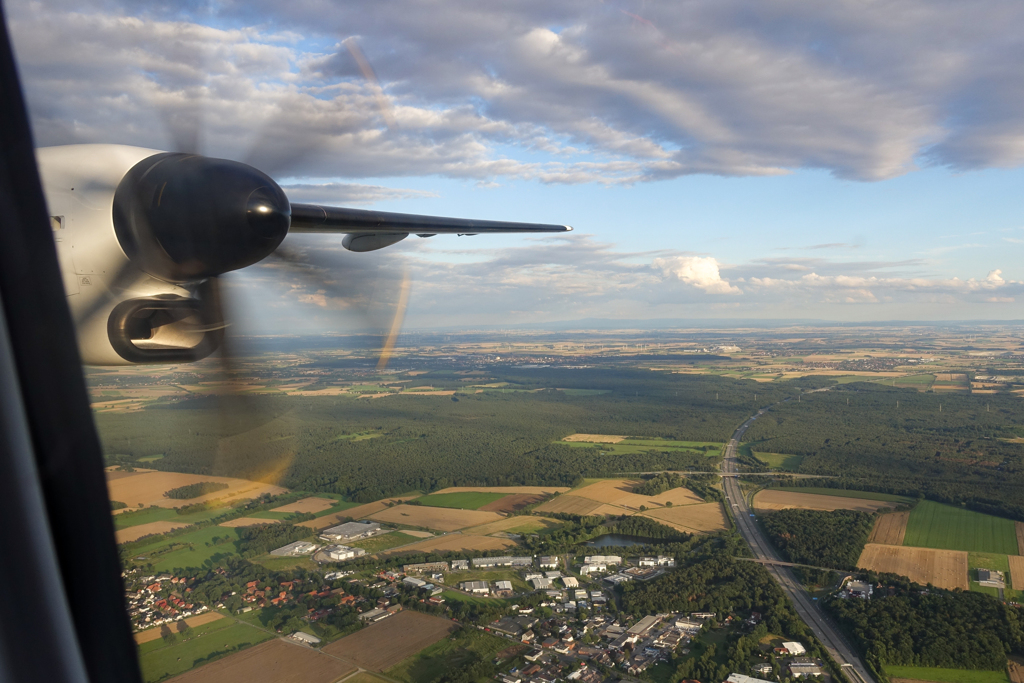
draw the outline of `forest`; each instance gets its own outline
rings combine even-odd
[[[865,656],[866,664],[878,674],[884,664],[964,669],[1001,670],[1005,668],[1008,654],[1020,651],[1024,637],[1021,626],[1019,610],[981,593],[932,589],[924,590],[905,584],[893,586],[896,595],[868,600],[832,598],[825,603],[826,608]]]
[[[164,495],[169,498],[183,500],[191,499],[228,488],[228,484],[217,482],[198,482],[167,490]]]
[[[96,417],[109,461],[133,465],[142,457],[164,454],[145,466],[173,471],[268,480],[293,489],[339,493],[361,503],[412,490],[430,491],[457,485],[573,485],[583,478],[668,469],[708,469],[716,457],[693,451],[608,452],[559,442],[570,433],[620,434],[694,441],[724,441],[751,410],[755,388],[759,399],[780,399],[796,391],[793,386],[758,386],[752,381],[613,368],[549,369],[532,373],[512,370],[495,378],[525,388],[515,393],[457,393],[458,402],[429,397],[396,396],[370,401],[344,396],[300,397],[257,395],[245,399],[255,410],[219,415],[217,399],[205,397],[152,406],[136,414],[100,413]],[[601,394],[575,395],[553,390],[525,391],[549,386],[607,391]],[[430,380],[436,388],[445,384],[432,374]],[[353,434],[372,434],[374,438],[345,438]]]
[[[798,471],[804,474],[816,474],[835,478],[795,484],[880,491],[912,496],[920,495],[943,503],[962,504],[977,510],[1024,521],[1024,447],[1011,441],[1024,430],[1024,411],[1018,397],[1010,394],[973,395],[929,393],[871,383],[850,383],[776,405],[746,431],[743,441],[758,451],[804,455]]]
[[[797,563],[841,569],[856,569],[858,559],[870,534],[875,518],[873,514],[850,510],[825,511],[797,509],[788,509],[760,515],[759,521],[772,542],[785,560]]]

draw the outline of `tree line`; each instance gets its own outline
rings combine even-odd
[[[842,569],[854,569],[873,526],[875,515],[864,512],[849,510],[821,511],[816,510],[789,509],[763,514],[758,518],[773,544],[779,551],[783,558],[791,562]]]

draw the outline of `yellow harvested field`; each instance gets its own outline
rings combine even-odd
[[[403,505],[383,509],[369,517],[376,521],[422,527],[442,531],[453,531],[472,526],[477,526],[503,518],[496,513],[476,510],[466,510],[446,508],[437,508],[419,505]]]
[[[612,444],[621,442],[627,438],[626,436],[614,435],[580,434],[574,434],[564,438],[563,441],[568,442],[604,443]]]
[[[722,503],[714,502],[695,505],[648,510],[641,515],[688,533],[699,533],[725,530],[730,527]]]
[[[705,502],[700,496],[688,489],[680,487],[681,488],[672,489],[656,496],[646,499],[658,505],[664,506],[667,502],[671,502],[675,506],[683,505],[700,504]]]
[[[323,647],[324,653],[352,662],[367,670],[382,672],[444,637],[459,627],[452,621],[410,610],[405,610]],[[257,677],[251,680],[278,680],[270,677]]]
[[[272,512],[301,513],[315,513],[329,508],[338,502],[334,499],[328,498],[310,497],[273,509]]]
[[[1015,590],[1024,590],[1024,557],[1017,555],[1008,555],[1011,588]]]
[[[868,541],[870,543],[899,546],[903,544],[907,524],[909,520],[910,511],[883,514],[877,518]]]
[[[757,493],[753,499],[754,507],[760,510],[805,509],[833,511],[839,509],[844,509],[873,512],[883,508],[893,508],[893,502],[848,498],[837,496],[801,493],[768,489]]]
[[[187,623],[191,627],[195,627],[216,621],[225,617],[220,612],[207,612],[196,616],[190,617],[170,625],[165,625],[148,629],[134,634],[135,643],[140,644],[156,640],[161,638],[164,632],[163,628],[169,628],[176,633],[182,631],[181,622]]]
[[[875,571],[899,574],[923,585],[930,583],[936,587],[948,589],[960,588],[964,590],[968,590],[968,553],[963,551],[940,550],[924,548],[875,544],[867,544],[858,561],[858,567]]]
[[[1017,521],[1015,524],[1016,535],[1018,546],[1018,554],[1024,555],[1024,522]]]
[[[281,522],[279,520],[259,518],[242,517],[223,522],[218,526],[233,528],[259,525],[274,524]]]
[[[450,487],[434,492],[440,494],[466,492],[488,492],[514,494],[545,494],[568,491],[569,487],[545,486],[521,486],[499,487],[490,487],[486,486],[474,487]]]
[[[411,551],[422,552],[455,551],[477,551],[498,550],[514,546],[515,542],[508,539],[472,534],[453,533],[436,537],[401,548],[401,552],[406,553]]]
[[[512,516],[484,525],[470,528],[463,531],[466,534],[487,535],[502,532],[512,528],[530,526],[539,529],[548,528],[561,525],[563,523],[556,520],[530,515],[532,516]]]
[[[593,513],[602,506],[599,502],[573,495],[565,494],[553,498],[534,509],[543,513],[565,513],[583,515],[588,515]]]
[[[153,534],[162,534],[188,525],[180,522],[162,521],[159,521],[120,529],[116,531],[116,542],[119,544],[135,540]]]
[[[298,525],[319,530],[337,525],[348,519],[358,520],[364,518],[388,508],[388,502],[398,503],[418,496],[406,496],[386,499],[366,504],[299,523]]]
[[[169,680],[173,683],[251,683],[255,681],[272,681],[276,683],[334,683],[357,669],[356,665],[324,654],[309,647],[275,638],[187,672]]]
[[[433,532],[418,530],[403,530],[402,533],[411,536],[419,538],[433,538],[434,536]]]
[[[287,492],[287,489],[269,484],[236,478],[154,471],[137,472],[132,476],[107,477],[110,499],[126,503],[131,508],[154,505],[161,507],[178,507],[195,503],[228,498],[236,500],[255,498],[265,493],[277,495]],[[192,499],[184,500],[171,499],[163,496],[166,491],[183,486],[201,482],[212,482],[228,484],[228,488]]]
[[[614,479],[602,481],[574,490],[572,495],[636,511],[642,505],[647,507],[662,506],[669,502],[675,505],[687,505],[704,503],[702,499],[687,488],[676,488],[654,496],[645,496],[632,493],[632,489],[642,482],[636,480]]]

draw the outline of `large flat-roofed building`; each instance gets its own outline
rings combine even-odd
[[[451,565],[452,571],[465,571],[469,569],[469,560],[462,559],[460,560],[452,560]]]
[[[361,548],[357,548],[340,545],[331,545],[324,549],[323,554],[329,559],[335,561],[342,561],[365,555],[366,551]]]
[[[316,544],[305,541],[296,541],[280,548],[271,551],[270,554],[276,556],[299,556],[308,555],[314,552],[318,547]]]
[[[376,522],[363,521],[359,522],[349,522],[326,529],[322,531],[320,537],[325,540],[340,542],[345,542],[368,537],[380,531],[380,524]]]
[[[534,585],[535,589],[539,590],[552,588],[553,584],[552,580],[545,577],[537,577],[530,580],[533,585]]]
[[[756,678],[739,673],[731,673],[726,680],[726,683],[769,683],[771,682]]]
[[[532,556],[498,556],[496,557],[476,558],[472,559],[471,563],[474,568],[509,567],[533,566],[533,560]]]
[[[405,574],[416,573],[422,573],[445,572],[449,570],[449,566],[447,562],[432,562],[428,563],[408,564],[403,566],[403,570]]]
[[[806,649],[801,643],[793,641],[795,642],[783,642],[782,646],[788,654],[793,655],[802,655],[806,653]]]
[[[403,579],[403,584],[410,587],[417,588],[422,588],[428,586],[427,582],[421,579],[413,577],[407,577]],[[431,588],[433,587],[431,584]]]
[[[300,631],[296,631],[289,636],[289,638],[301,643],[309,645],[315,645],[320,643],[321,639],[313,635]]]
[[[643,618],[627,630],[627,633],[638,636],[644,636],[660,622],[662,618],[662,615],[650,615]]]
[[[380,608],[371,610],[359,615],[360,619],[366,622],[372,623],[391,616],[392,612]]]
[[[563,583],[566,588],[577,588],[579,585],[578,580],[574,577],[566,576],[561,578]]]
[[[467,581],[459,584],[459,588],[464,591],[476,594],[486,594],[490,592],[490,587],[488,582],[484,581]]]
[[[585,556],[584,563],[587,564],[622,565],[622,560],[621,556],[610,556],[598,555],[596,556]]]
[[[559,558],[556,556],[542,556],[538,558],[538,564],[541,569],[558,569],[560,565]]]

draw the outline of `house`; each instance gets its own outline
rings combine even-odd
[[[536,662],[544,655],[543,650],[536,648],[534,648],[525,655],[525,659],[530,662]]]

